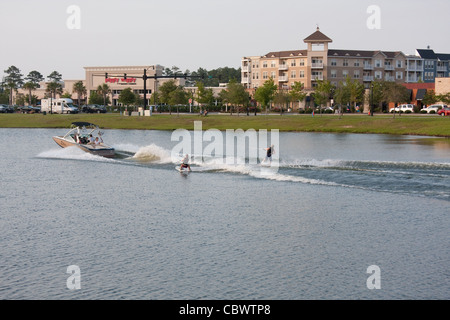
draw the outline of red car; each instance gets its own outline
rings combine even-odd
[[[441,109],[437,112],[439,114],[437,115],[446,116],[450,116],[450,109],[449,107],[445,107]]]

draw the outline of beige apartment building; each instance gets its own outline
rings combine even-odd
[[[304,83],[306,91],[313,91],[319,80],[329,80],[333,85],[337,85],[348,77],[363,82],[366,88],[370,88],[370,83],[375,80],[383,80],[401,82],[406,82],[407,56],[400,51],[383,51],[345,50],[329,49],[329,44],[333,41],[320,31],[318,27],[316,31],[303,40],[307,45],[307,50],[299,50],[271,52],[262,56],[255,56],[243,57],[241,65],[242,78],[241,82],[251,93],[269,79],[273,78],[279,89],[290,89],[295,82]],[[411,77],[418,77],[416,73],[409,73]]]

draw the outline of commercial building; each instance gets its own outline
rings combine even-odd
[[[144,83],[143,76],[145,71],[148,78],[146,84],[146,93],[147,105],[150,105],[150,101],[152,93],[157,91],[163,82],[172,80],[168,78],[160,79],[155,79],[154,76],[162,76],[163,74],[164,67],[159,65],[152,65],[150,66],[125,66],[103,67],[85,67],[86,77],[86,87],[89,95],[101,85],[107,83],[111,90],[111,102],[113,106],[119,105],[118,99],[122,90],[129,87],[133,90],[133,92],[143,98],[144,94]],[[176,78],[177,85],[184,85],[186,79],[182,78]]]
[[[144,95],[144,82],[143,78],[145,70],[147,76],[146,93],[147,105],[149,105],[152,93],[157,91],[161,84],[172,79],[167,78],[159,79],[155,79],[154,76],[162,76],[164,68],[159,65],[152,65],[148,66],[121,66],[99,67],[84,67],[86,76],[84,80],[66,80],[62,81],[63,93],[69,93],[74,101],[78,100],[78,95],[72,88],[76,82],[82,81],[86,89],[88,95],[81,97],[81,104],[85,104],[89,99],[90,95],[101,85],[106,84],[110,87],[111,91],[109,97],[112,105],[115,106],[119,105],[118,99],[122,90],[128,87],[132,89],[134,93],[139,95],[142,99]],[[44,81],[40,83],[40,87],[32,92],[33,95],[37,96],[39,100],[48,97],[46,90],[48,82]],[[176,78],[177,85],[185,85],[185,79],[183,78]],[[19,88],[18,94],[28,95],[28,91]]]

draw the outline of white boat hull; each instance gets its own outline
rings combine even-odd
[[[97,145],[85,144],[81,144],[64,139],[64,137],[60,136],[54,136],[53,139],[60,147],[64,148],[68,147],[75,146],[84,151],[93,154],[101,156],[110,158],[115,156],[115,149],[109,146],[103,144]]]

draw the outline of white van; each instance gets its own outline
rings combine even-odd
[[[403,104],[401,105],[391,109],[390,112],[401,112],[406,113],[404,112],[411,111],[409,112],[414,113],[414,105],[412,104]]]
[[[41,112],[54,113],[65,114],[74,113],[78,113],[78,109],[73,105],[73,100],[68,98],[60,98],[56,99],[49,98],[45,99],[41,99]]]
[[[434,104],[432,105],[431,105],[422,109],[423,110],[427,111],[427,113],[431,113],[429,112],[434,111],[434,113],[436,113],[441,109],[447,107],[447,105],[443,104]]]

